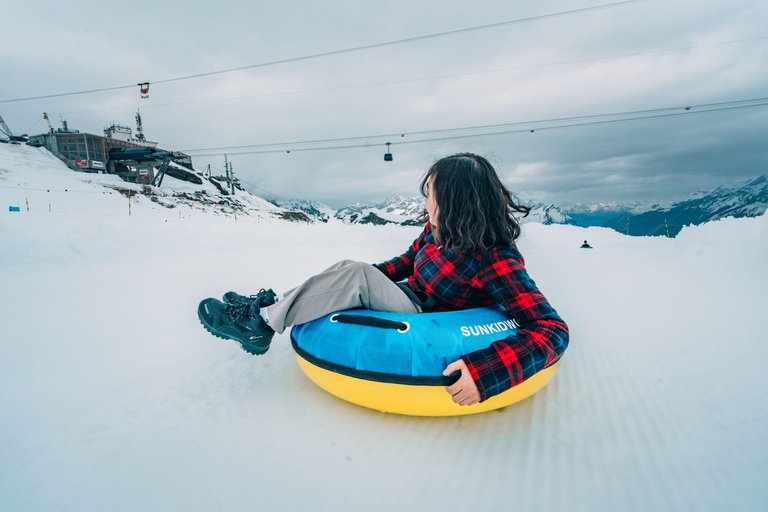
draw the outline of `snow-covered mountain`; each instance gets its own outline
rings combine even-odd
[[[416,219],[423,211],[425,207],[424,202],[424,198],[420,196],[414,197],[404,197],[396,193],[375,207],[383,212],[383,214],[390,215],[395,215],[411,219]]]
[[[764,214],[768,205],[768,178],[762,176],[758,178],[729,185],[724,185],[710,191],[699,191],[681,199],[661,203],[655,202],[600,203],[569,205],[547,205],[539,203],[529,204],[533,208],[528,217],[522,219],[523,222],[538,222],[544,224],[565,224],[584,227],[597,226],[608,227],[625,234],[633,236],[676,236],[685,225],[696,225],[727,217],[744,217]]]
[[[597,203],[579,204],[567,204],[559,205],[558,209],[572,221],[572,224],[585,227],[596,226],[604,226],[606,222],[626,213],[635,208],[648,204],[647,202],[630,202],[622,203],[612,202],[608,203],[602,202]]]
[[[768,178],[761,176],[755,179],[728,186],[721,186],[709,192],[697,192],[677,201],[659,204],[640,205],[607,221],[602,225],[633,236],[676,236],[685,225],[697,225],[727,217],[742,217],[763,215],[768,207]]]
[[[561,205],[545,204],[529,199],[521,202],[532,208],[529,216],[521,218],[522,223],[534,222],[546,225],[561,224],[583,227],[598,226],[608,227],[620,232],[634,236],[676,236],[685,225],[696,225],[730,216],[737,217],[762,215],[768,207],[768,178],[762,177],[728,186],[724,185],[710,191],[700,191],[679,200],[662,203],[646,202],[571,204]],[[423,197],[408,198],[395,194],[380,204],[373,206],[357,203],[337,211],[334,216],[349,224],[389,224],[414,225],[424,206]]]
[[[522,223],[533,222],[537,222],[545,225],[558,224],[563,224],[581,226],[582,224],[576,221],[566,212],[560,207],[553,205],[546,205],[538,203],[530,206],[531,210],[527,216],[520,218]]]
[[[396,193],[380,204],[372,206],[357,203],[341,209],[335,213],[335,217],[348,224],[374,224],[378,225],[389,224],[414,225],[418,224],[417,218],[424,209],[424,197],[404,197]]]
[[[277,199],[270,201],[275,205],[292,212],[303,212],[310,217],[322,222],[326,222],[335,215],[336,209],[322,203],[310,200],[292,199]]]
[[[403,225],[413,225],[418,224],[417,219],[424,209],[424,197],[404,197],[396,193],[377,205],[373,206],[357,203],[337,211],[335,216],[349,224],[364,223],[379,224],[397,223]],[[525,222],[536,222],[547,225],[554,224],[566,224],[579,226],[583,224],[572,219],[561,207],[539,203],[529,205],[532,209],[529,215],[521,220]]]

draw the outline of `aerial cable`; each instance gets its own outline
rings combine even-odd
[[[161,80],[143,82],[141,85],[157,84],[174,82],[233,72],[313,59],[356,52],[438,38],[507,26],[573,15],[651,1],[649,0],[627,0],[618,2],[525,18],[467,28],[448,31],[385,42],[301,56],[227,69]],[[135,88],[136,84],[74,92],[1,100],[0,103],[6,103],[93,93],[98,92]]]
[[[493,69],[424,77],[358,84],[346,85],[323,88],[279,92],[224,98],[216,98],[148,105],[141,108],[157,108],[162,107],[248,99],[322,92],[388,85],[449,78],[504,72],[574,64],[665,53],[735,44],[768,39],[768,35],[745,39],[665,49],[572,60]],[[135,105],[116,108],[66,112],[57,112],[56,115],[68,115],[136,109]]]
[[[26,134],[28,134],[31,130],[33,128],[42,120],[43,120],[43,117],[39,117],[35,123],[26,130],[23,132]]]
[[[584,120],[584,122],[573,122],[556,125],[540,126],[536,122],[520,123],[512,123],[505,125],[487,125],[491,127],[508,127],[513,129],[489,131],[476,133],[442,136],[412,140],[402,140],[397,144],[411,144],[468,138],[540,131],[558,129],[602,125],[633,121],[652,120],[690,115],[713,113],[768,106],[768,98],[733,101],[693,106],[637,111],[630,117],[620,117],[613,119],[604,119],[609,116],[618,116],[624,113],[606,114],[568,118],[562,120]],[[283,149],[272,149],[268,148],[252,151],[227,152],[232,155],[279,153],[286,152],[286,148],[290,147],[289,152],[360,148],[367,147],[379,147],[381,142],[367,142],[363,143],[315,147],[297,148],[291,143],[283,143]],[[473,129],[477,127],[470,127],[417,133],[429,133],[446,132]],[[372,136],[341,139],[335,139],[341,142],[353,139],[378,138],[383,136]],[[216,156],[224,153],[204,153],[195,155],[196,157],[209,156]],[[516,125],[528,124],[528,126],[519,128],[512,128]],[[253,148],[262,146],[243,146],[244,149]],[[544,123],[549,121],[539,121]]]
[[[671,113],[652,116],[628,118],[551,126],[547,127],[537,127],[533,129],[526,128],[500,131],[439,137],[415,140],[402,141],[397,144],[414,144],[471,138],[521,133],[569,128],[575,128],[635,121],[650,120],[687,115],[702,114],[719,112],[764,106],[768,106],[768,102],[764,103],[746,106],[737,106],[726,108],[686,113]],[[272,149],[252,151],[229,152],[229,156],[276,153],[283,153],[346,149],[373,147],[381,147],[381,142],[335,146],[315,147],[292,149],[287,151],[283,149]],[[194,156],[198,157],[222,155],[224,153],[202,153]]]
[[[566,11],[490,24],[420,36],[344,49],[291,58],[222,70],[157,81],[151,83],[165,83],[250,69],[337,55],[420,41],[437,38],[513,25],[578,14],[637,3],[646,2],[651,0],[626,0],[619,2]]]
[[[111,91],[124,89],[135,88],[135,85],[128,85],[126,86],[119,86],[106,88],[94,89],[82,91],[47,95],[12,99],[6,100],[0,100],[0,103],[5,103],[18,102],[30,100],[51,98],[58,97],[88,94],[98,92]]]
[[[713,109],[720,107],[758,103],[754,105],[745,106],[761,106],[768,101],[768,97],[693,105],[682,107],[670,107],[588,115],[514,122],[442,129],[389,133],[360,136],[271,143],[191,149],[183,149],[182,152],[191,152],[267,148],[284,147],[291,146],[292,148],[300,145],[317,144],[386,138],[400,138],[427,135],[443,134],[474,130],[490,130],[535,125],[542,129],[544,124],[603,119],[609,117],[632,116],[639,118],[647,118],[650,114],[667,113],[676,113],[683,109],[685,113],[689,113],[692,108],[696,112],[705,109]],[[408,141],[399,141],[399,145]]]
[[[242,179],[242,178],[238,177],[237,179],[239,182],[247,184],[253,187],[266,193],[276,197],[276,198],[284,200],[288,200],[288,199],[262,188],[257,186],[256,185]],[[212,165],[210,167],[217,170],[222,173],[226,172],[225,171],[216,166]]]
[[[288,201],[289,199],[286,198],[274,193],[255,185],[239,178],[237,179],[242,183],[249,185],[254,188],[273,196],[279,199]]]

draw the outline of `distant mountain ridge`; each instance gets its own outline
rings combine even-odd
[[[562,224],[582,227],[597,226],[607,227],[632,236],[676,236],[685,225],[696,225],[726,217],[739,217],[763,215],[768,207],[768,177],[762,176],[754,179],[717,187],[713,190],[696,192],[680,200],[658,203],[651,202],[603,203],[568,205],[558,205],[539,203],[534,201],[522,202],[532,209],[528,216],[520,220],[524,223],[537,222],[547,225]],[[350,224],[386,224],[417,225],[417,218],[424,208],[424,197],[404,197],[398,194],[393,194],[383,202],[373,206],[357,203],[335,211],[334,217]]]
[[[569,213],[562,208],[554,205],[546,205],[539,203],[538,204],[528,205],[531,209],[528,215],[520,219],[522,223],[533,222],[537,222],[545,225],[558,224],[564,224],[569,225],[582,226],[582,224],[570,216]]]
[[[763,215],[768,207],[768,178],[764,175],[755,179],[730,186],[720,186],[709,192],[699,192],[692,194],[681,200],[664,204],[641,205],[623,214],[608,220],[604,225],[623,233],[636,236],[676,236],[685,225],[697,225],[727,217],[741,217]]]
[[[404,197],[396,193],[380,204],[372,206],[357,203],[338,210],[334,216],[347,224],[374,224],[378,225],[389,224],[414,225],[418,224],[417,218],[424,209],[424,199],[420,197]]]
[[[270,201],[270,202],[275,205],[286,210],[293,211],[300,211],[313,218],[322,222],[328,222],[328,219],[334,215],[336,210],[325,204],[310,200],[288,199],[278,199]]]

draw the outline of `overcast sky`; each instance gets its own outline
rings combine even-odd
[[[239,179],[281,197],[318,200],[338,207],[354,202],[378,203],[394,192],[416,196],[419,178],[436,158],[465,150],[490,157],[513,192],[555,203],[668,199],[768,172],[768,106],[701,114],[699,106],[685,112],[682,107],[768,97],[768,3],[763,0],[651,0],[414,42],[203,77],[150,85],[150,98],[141,100],[138,88],[0,104],[0,113],[14,132],[34,134],[45,132],[44,110],[58,129],[62,115],[72,128],[98,135],[112,121],[134,127],[134,112],[141,107],[145,135],[165,149],[189,151],[196,167],[224,168],[223,150],[197,151],[212,148],[372,136],[351,141],[279,146],[274,153],[236,154],[265,148],[226,150]],[[1,3],[0,100],[152,82],[326,52],[611,4],[607,0],[479,1],[226,1],[76,1]],[[573,127],[565,118],[673,107],[686,115]],[[490,129],[421,135],[417,132],[520,122],[509,134],[487,135]],[[392,142],[393,162],[384,162],[385,142]],[[462,138],[417,142],[450,135],[474,135]],[[368,147],[326,149],[330,146],[361,144]]]

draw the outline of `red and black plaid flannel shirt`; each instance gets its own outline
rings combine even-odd
[[[569,339],[568,327],[546,300],[526,271],[523,258],[515,244],[508,247],[496,247],[474,254],[458,254],[436,245],[429,224],[406,253],[387,262],[374,265],[395,282],[406,279],[409,287],[415,291],[426,292],[436,299],[436,311],[450,311],[488,306],[497,303],[503,306],[520,328],[515,335],[493,343],[490,347],[462,356],[477,386],[483,401],[517,385],[558,360],[567,347]]]

